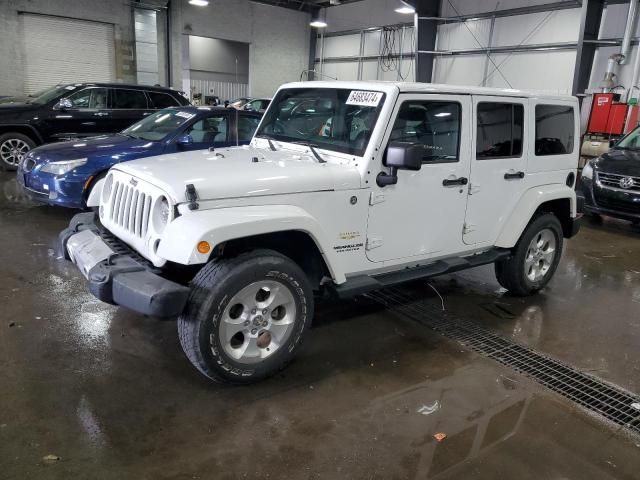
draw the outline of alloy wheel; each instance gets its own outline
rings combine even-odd
[[[9,138],[0,145],[0,159],[8,166],[16,168],[30,149],[29,145],[21,139]]]
[[[525,273],[529,281],[536,282],[542,279],[552,267],[557,251],[557,243],[556,238],[552,230],[545,228],[536,234],[529,244],[525,257]]]

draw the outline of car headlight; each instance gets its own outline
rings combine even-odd
[[[87,158],[83,158],[81,159],[77,159],[65,161],[50,162],[46,164],[41,168],[40,172],[50,173],[56,175],[62,175],[67,173],[78,167],[79,167],[87,163]]]
[[[593,177],[593,167],[590,161],[583,167],[581,177],[587,179],[591,180]]]
[[[152,219],[154,229],[159,235],[163,232],[169,220],[170,216],[170,206],[168,201],[166,197],[162,196],[157,200],[153,210]]]

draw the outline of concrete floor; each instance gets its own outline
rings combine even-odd
[[[74,212],[31,204],[22,197],[11,175],[0,173],[0,479],[238,479],[424,479],[637,479],[640,468],[640,440],[504,367],[468,351],[394,312],[364,299],[319,305],[316,323],[296,362],[280,375],[261,384],[241,388],[210,384],[192,368],[180,350],[174,322],[161,322],[101,304],[86,292],[82,276],[70,265],[55,258],[55,238]],[[640,234],[623,222],[607,221],[602,225],[588,224],[576,239],[568,243],[558,272],[547,290],[532,298],[514,299],[502,294],[489,267],[436,279],[430,282],[443,296],[445,309],[635,392],[640,392],[640,365],[637,354],[640,337]],[[438,309],[441,301],[424,281],[411,286],[412,296],[430,299]],[[441,431],[448,435],[440,444],[432,436]],[[42,461],[47,454],[60,457],[59,461]]]

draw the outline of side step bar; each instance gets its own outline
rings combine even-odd
[[[431,264],[415,267],[409,267],[402,270],[372,276],[364,275],[351,278],[341,285],[337,285],[333,288],[340,298],[348,298],[393,285],[414,280],[427,278],[492,263],[510,256],[512,251],[505,249],[500,249],[496,248],[482,253],[465,257],[457,257],[435,261]]]

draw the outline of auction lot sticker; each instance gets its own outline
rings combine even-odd
[[[382,98],[383,94],[382,92],[364,91],[357,91],[353,90],[355,91],[351,91],[346,103],[348,105],[366,106],[377,107],[379,103]]]

